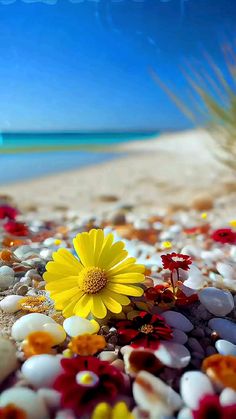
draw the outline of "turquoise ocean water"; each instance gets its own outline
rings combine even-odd
[[[4,134],[0,137],[0,185],[21,181],[79,168],[85,166],[97,164],[104,162],[104,161],[121,157],[125,153],[117,153],[113,148],[115,144],[131,141],[143,140],[152,138],[154,133],[145,134],[139,133],[117,134],[100,133],[98,134]],[[97,146],[93,149],[73,149],[74,146]],[[98,147],[106,145],[110,147],[105,149]],[[47,151],[47,147],[54,148]],[[60,150],[61,146],[66,149]],[[33,151],[36,146],[37,150]]]

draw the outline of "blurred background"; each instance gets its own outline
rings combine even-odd
[[[108,211],[115,206],[131,206],[139,211],[148,211],[157,207],[206,206],[217,200],[224,206],[235,206],[236,184],[236,86],[236,3],[231,0],[28,0],[21,1],[0,0],[0,194],[11,196],[22,206],[48,209],[54,207],[78,209],[82,212]]]

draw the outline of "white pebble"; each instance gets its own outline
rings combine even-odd
[[[73,337],[87,333],[96,333],[98,329],[97,324],[96,322],[90,321],[81,317],[77,316],[72,316],[66,319],[65,319],[63,323],[63,327],[67,334],[71,337]]]
[[[175,392],[170,386],[166,385],[163,381],[151,374],[145,371],[142,371],[137,374],[136,379],[133,385],[133,394],[135,401],[139,407],[153,414],[153,408],[155,412],[155,418],[157,419],[171,416],[175,411],[179,410],[182,406],[182,401],[178,393]]]
[[[191,357],[190,353],[187,348],[183,345],[177,343],[171,342],[163,342],[165,341],[161,342],[158,348],[155,352],[155,354],[160,361],[165,365],[169,367],[179,369],[184,368],[189,364]]]
[[[236,404],[236,391],[230,388],[226,388],[221,392],[220,397],[220,402],[222,406],[227,406],[231,405]]]
[[[22,296],[14,295],[8,295],[0,301],[0,308],[3,312],[8,313],[14,313],[20,310],[20,306],[19,302],[22,298]]]
[[[42,388],[38,390],[37,393],[43,400],[48,409],[53,410],[59,409],[60,408],[61,394],[55,390],[47,388]]]
[[[236,345],[226,340],[220,339],[216,341],[215,346],[218,352],[223,355],[231,355],[236,356]]]
[[[13,269],[7,266],[3,266],[1,267],[0,268],[0,290],[5,290],[9,288],[13,283],[15,274]]]
[[[214,318],[209,321],[208,326],[213,330],[217,332],[222,339],[229,341],[232,343],[236,344],[236,324],[226,319],[218,318]]]
[[[232,266],[232,265],[227,264],[219,262],[218,262],[216,266],[217,270],[218,270],[219,274],[226,278],[230,279],[234,279],[235,277],[235,270]]]
[[[52,387],[53,384],[56,378],[63,370],[61,364],[61,356],[55,356],[47,354],[40,355],[36,355],[31,357],[25,361],[22,367],[21,371],[24,377],[33,387],[38,388],[43,388]]]
[[[162,315],[165,319],[168,324],[169,325],[174,328],[176,328],[184,332],[189,332],[193,329],[193,325],[192,324],[183,314],[173,311],[166,311],[160,315]]]
[[[192,414],[191,409],[187,408],[189,407],[185,407],[183,408],[178,412],[177,419],[193,419],[193,415]]]
[[[98,355],[100,356],[98,356],[100,360],[105,361],[111,362],[110,363],[114,361],[118,358],[118,354],[113,351],[103,351]]]
[[[199,299],[202,305],[211,313],[217,316],[225,316],[233,310],[234,306],[234,301],[232,295],[229,291],[221,290],[217,288],[213,287],[209,287],[202,290],[198,293]]]
[[[50,317],[40,313],[30,313],[16,320],[12,327],[12,333],[11,331],[12,336],[16,341],[20,341],[24,340],[29,333],[42,330],[44,324],[51,323],[56,324],[56,322]]]
[[[49,415],[46,407],[42,399],[33,391],[27,388],[21,387],[16,387],[3,391],[0,396],[0,407],[4,407],[10,404],[12,404],[26,412],[27,416],[27,419],[48,419]]]
[[[197,410],[199,406],[199,402],[205,394],[209,395],[214,393],[213,387],[209,379],[206,375],[199,371],[190,371],[183,374],[181,378],[180,385],[180,391],[182,398],[187,406],[191,409]]]
[[[16,349],[11,341],[8,340],[3,338],[0,338],[0,384],[14,371],[16,370],[17,366],[17,362]]]

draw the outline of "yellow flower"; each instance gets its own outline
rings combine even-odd
[[[88,334],[84,334],[73,338],[72,339],[68,346],[69,349],[75,354],[81,355],[84,356],[90,356],[95,354],[100,350],[104,349],[106,345],[106,341],[104,337],[100,335],[95,334],[95,335]]]
[[[166,249],[171,248],[172,248],[172,243],[169,241],[165,241],[163,242],[162,243],[162,247],[164,248],[168,248]]]
[[[86,233],[81,233],[76,236],[73,241],[76,252],[80,259],[80,261],[75,257],[66,249],[61,249],[53,253],[53,261],[48,262],[44,276],[46,283],[46,288],[50,293],[51,298],[55,301],[55,308],[59,310],[63,310],[63,316],[68,317],[74,314],[85,318],[91,314],[98,318],[104,318],[107,313],[107,309],[114,313],[120,313],[122,309],[122,305],[127,305],[131,302],[127,296],[140,296],[144,293],[139,283],[144,281],[144,266],[136,264],[136,259],[132,257],[127,257],[128,253],[124,248],[124,243],[120,241],[115,243],[112,232],[105,236],[103,230],[99,229],[97,230],[93,229]]]
[[[201,214],[201,218],[203,219],[207,219],[208,214],[205,212]]]
[[[54,342],[53,336],[49,333],[45,331],[38,331],[34,332],[31,332],[23,343],[23,351],[26,357],[27,358],[28,358],[34,355],[45,354],[52,354],[53,352],[52,347],[53,347],[55,343]]]
[[[229,223],[229,224],[232,228],[236,228],[236,219],[232,219]]]
[[[104,402],[102,402],[97,405],[92,414],[91,419],[134,419],[134,416],[130,412],[124,402],[118,402],[113,408],[108,404]]]

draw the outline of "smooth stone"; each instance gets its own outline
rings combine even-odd
[[[189,363],[191,359],[191,357],[190,353],[186,347],[185,346],[178,343],[170,342],[166,342],[162,341],[160,344],[159,348],[154,352],[158,359],[165,365],[172,368],[179,369],[185,368]]]
[[[78,316],[72,316],[66,319],[65,319],[63,323],[63,327],[67,334],[71,337],[73,337],[87,333],[91,334],[95,333],[99,330],[99,326],[97,322],[88,320]]]
[[[199,371],[190,371],[183,374],[180,381],[180,393],[184,402],[189,408],[194,410],[198,409],[199,405],[199,401],[207,394],[214,394],[214,390],[210,380],[206,375]]]
[[[113,351],[103,351],[98,355],[100,356],[98,356],[100,360],[105,361],[111,362],[110,363],[114,361],[118,358],[118,354]]]
[[[135,401],[139,407],[143,409],[153,413],[153,408],[156,414],[155,418],[157,419],[171,416],[173,413],[181,408],[183,403],[178,393],[175,392],[170,386],[166,385],[163,381],[151,374],[145,371],[140,371],[137,375],[133,385],[133,394]]]
[[[180,313],[173,311],[166,311],[160,315],[164,318],[170,327],[176,328],[184,332],[189,332],[193,329],[193,325],[185,316]]]
[[[51,410],[55,410],[60,408],[60,406],[61,394],[55,390],[47,388],[42,388],[38,390],[37,393],[43,400],[47,408]]]
[[[218,271],[220,275],[229,279],[234,279],[235,277],[235,267],[234,269],[231,265],[220,262],[219,261],[216,265],[217,271]]]
[[[22,298],[22,296],[14,295],[8,295],[0,301],[0,308],[3,312],[8,313],[14,313],[20,310],[20,306],[19,302]]]
[[[188,342],[188,346],[194,351],[199,353],[203,353],[204,355],[204,350],[196,338],[192,337],[189,337]]]
[[[0,268],[0,290],[5,290],[9,288],[14,282],[15,273],[13,269],[7,266],[3,266],[1,267]]]
[[[171,341],[177,343],[181,344],[185,344],[187,342],[188,338],[188,336],[181,330],[177,329],[173,329],[173,337]]]
[[[42,388],[52,387],[54,382],[56,378],[63,370],[61,365],[61,361],[62,357],[61,356],[57,356],[46,354],[40,355],[35,355],[27,359],[24,363],[22,367],[21,371],[24,377],[28,382],[31,385],[36,388]]]
[[[233,310],[234,306],[234,302],[232,294],[228,291],[218,289],[218,288],[213,287],[209,287],[200,291],[198,294],[199,299],[202,305],[211,313],[217,316],[225,316]]]
[[[231,405],[236,404],[236,391],[230,388],[226,388],[221,392],[220,397],[220,402],[222,406],[227,406]]]
[[[216,341],[215,346],[218,352],[223,355],[231,355],[236,356],[236,345],[226,340],[220,339]]]
[[[24,340],[29,333],[42,330],[44,325],[50,323],[56,324],[56,322],[50,317],[40,313],[30,313],[16,320],[12,327],[12,333],[11,331],[12,336],[16,341],[20,341]]]
[[[213,330],[217,332],[221,338],[230,342],[236,344],[236,324],[226,319],[217,318],[213,318],[208,322],[208,326]]]
[[[3,407],[12,404],[26,412],[27,416],[27,419],[48,419],[49,415],[46,407],[43,401],[40,396],[30,389],[22,387],[16,387],[3,391],[0,396],[0,407]]]
[[[66,334],[63,328],[60,324],[54,323],[46,323],[42,326],[42,330],[49,333],[53,336],[54,340],[54,344],[57,345],[61,344],[66,338]]]
[[[192,414],[191,409],[187,408],[189,407],[185,407],[183,408],[178,412],[177,419],[193,419],[193,415]]]
[[[3,338],[0,338],[0,384],[14,371],[16,370],[18,365],[16,353],[16,349],[11,341],[8,340]]]

